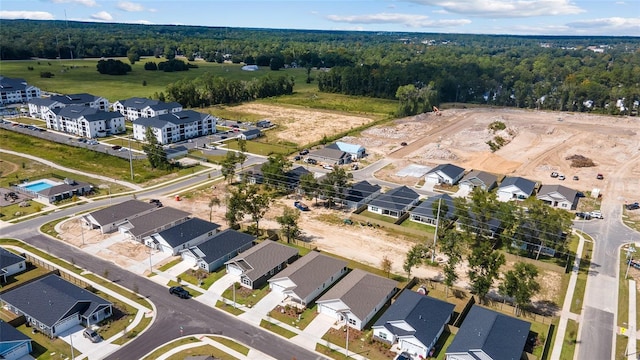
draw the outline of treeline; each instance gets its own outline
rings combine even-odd
[[[107,60],[99,60],[97,64],[97,71],[102,74],[113,75],[125,75],[133,70],[130,65],[126,64],[119,60],[109,59]]]
[[[163,101],[174,101],[179,103],[186,107],[197,107],[208,106],[216,104],[231,104],[263,98],[281,95],[288,95],[293,93],[294,81],[292,77],[285,76],[273,77],[269,75],[264,77],[247,81],[243,81],[212,76],[208,73],[194,80],[181,80],[168,85],[166,89],[166,93],[160,93],[153,96]]]

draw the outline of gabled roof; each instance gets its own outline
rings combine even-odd
[[[86,116],[95,114],[99,112],[99,110],[95,108],[88,107],[82,106],[68,106],[66,107],[53,109],[52,111],[58,116],[74,119],[80,118],[82,116]]]
[[[129,220],[128,221],[133,227],[128,230],[134,237],[146,236],[166,225],[186,218],[190,215],[190,213],[171,207],[163,207],[151,212]]]
[[[360,269],[354,269],[321,297],[316,301],[319,303],[340,299],[358,319],[363,320],[391,293],[395,291],[397,283],[396,281],[373,274]]]
[[[2,268],[3,269],[8,267],[19,263],[25,261],[25,258],[24,258],[9,251],[4,248],[0,247],[0,272],[2,272]]]
[[[31,98],[33,99],[29,100],[29,104],[33,104],[39,106],[50,106],[56,102],[57,101],[50,99],[52,98],[45,97],[47,98]]]
[[[148,107],[151,109],[155,111],[165,110],[169,110],[178,108],[182,108],[182,105],[176,102],[163,102],[159,101],[155,104],[150,104],[144,107]]]
[[[324,282],[332,276],[347,266],[347,262],[320,253],[316,251],[312,251],[295,262],[282,271],[275,277],[269,280],[270,282],[275,280],[287,278],[297,286],[292,290],[300,299],[305,299]]]
[[[288,246],[269,240],[265,240],[255,246],[241,253],[224,264],[235,264],[243,269],[244,275],[253,281],[258,279],[272,269],[298,254],[298,250],[292,247]]]
[[[197,218],[192,218],[188,220],[158,233],[169,245],[175,248],[195,238],[207,233],[214,231],[220,227],[220,225]]]
[[[337,141],[339,142],[336,142],[326,146],[328,148],[337,149],[351,154],[355,154],[361,151],[365,150],[363,146],[360,145],[343,142]]]
[[[135,120],[133,124],[144,126],[146,127],[161,128],[169,124],[175,125],[179,125],[196,122],[203,120],[211,115],[190,110],[184,110],[179,112],[163,114],[148,118],[141,117]]]
[[[103,225],[116,222],[150,210],[156,208],[156,205],[136,200],[129,200],[124,202],[99,210],[93,212],[89,214],[99,225]]]
[[[338,149],[334,149],[326,147],[320,149],[312,151],[309,155],[309,156],[313,156],[330,159],[338,160],[344,158],[350,157],[350,155],[345,152]]]
[[[21,78],[11,78],[0,76],[0,89],[1,89],[5,91],[10,91],[23,90],[26,88],[27,84],[26,80],[25,80]]]
[[[525,178],[519,177],[506,177],[502,182],[499,187],[499,189],[512,185],[518,188],[525,193],[531,195],[535,187],[536,183],[532,181]]]
[[[300,178],[304,175],[307,174],[311,174],[311,171],[310,171],[304,167],[300,166],[296,166],[298,167],[293,168],[286,173],[285,174],[285,181],[290,184],[295,185],[296,185],[300,182]]]
[[[452,197],[447,194],[439,194],[428,198],[421,203],[416,207],[410,211],[411,214],[415,214],[423,216],[433,218],[437,218],[434,215],[434,208],[437,210],[438,205],[440,202],[441,210],[445,204],[447,208],[446,218],[453,219],[455,216],[455,206]]]
[[[241,133],[247,137],[249,137],[255,135],[259,136],[261,133],[260,129],[251,129],[249,130],[244,131]]]
[[[428,346],[431,342],[439,333],[454,311],[455,305],[449,303],[444,301],[427,296],[418,293],[407,289],[400,294],[396,300],[375,323],[373,327],[378,327],[383,326],[396,336],[402,336],[413,335],[424,344]],[[413,331],[394,326],[393,323],[405,322],[413,328]]]
[[[395,188],[385,193],[381,194],[372,200],[369,204],[371,206],[375,206],[380,208],[396,210],[403,210],[407,206],[419,198],[420,196],[418,193],[411,189],[406,186],[400,186],[402,187]]]
[[[154,100],[146,98],[134,97],[131,98],[117,101],[121,104],[126,108],[131,108],[139,110],[141,110],[146,107],[158,104],[159,102],[158,100]]]
[[[23,341],[32,341],[29,337],[24,334],[16,329],[12,326],[4,321],[0,320],[0,343],[10,342]],[[6,349],[2,349],[2,346],[0,346],[3,352]]]
[[[347,190],[345,199],[346,201],[359,202],[375,193],[379,192],[382,188],[376,184],[374,185],[364,180],[354,184]]]
[[[452,164],[441,164],[428,171],[426,175],[437,172],[441,172],[447,176],[453,179],[463,174],[465,170],[465,169]]]
[[[544,185],[539,189],[537,197],[539,198],[550,194],[556,192],[566,199],[567,201],[572,202],[574,201],[577,195],[577,191],[569,188],[562,185]]]
[[[72,181],[68,183],[67,182],[44,189],[38,192],[38,194],[49,197],[56,195],[73,191],[78,189],[90,187],[91,185],[88,183],[76,181]]]
[[[91,122],[115,119],[118,118],[125,118],[123,117],[125,116],[118,112],[110,111],[102,111],[92,114],[87,114],[82,116],[88,121]]]
[[[91,102],[93,102],[101,98],[101,97],[86,93],[79,93],[77,94],[55,95],[50,96],[51,100],[53,100],[62,103],[66,105],[82,105]]]
[[[482,171],[477,170],[473,170],[463,177],[460,183],[470,182],[474,186],[478,186],[483,185],[487,187],[491,187],[491,185],[497,182],[497,177],[490,173]]]
[[[208,240],[200,244],[189,249],[195,256],[202,259],[208,263],[212,263],[217,260],[251,243],[256,239],[254,236],[231,229],[227,229],[215,235]]]
[[[520,360],[531,324],[522,320],[501,314],[474,304],[463,322],[453,341],[447,350],[447,354],[452,353],[466,353],[470,350],[481,350],[495,360]]]
[[[111,305],[110,302],[94,294],[67,281],[56,275],[51,274],[29,283],[25,284],[0,295],[0,299],[41,322],[49,327],[53,326],[56,322],[73,314],[73,311],[77,311],[83,316],[89,316],[99,305]]]

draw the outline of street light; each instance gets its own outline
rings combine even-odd
[[[341,310],[343,311],[338,311],[344,319],[346,328],[346,342],[345,346],[346,350],[346,357],[349,358],[349,351],[348,347],[349,341],[349,329],[348,314],[348,310]]]

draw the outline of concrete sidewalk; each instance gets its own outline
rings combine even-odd
[[[636,321],[636,314],[637,310],[636,305],[636,283],[634,279],[629,279],[629,293],[628,326],[627,333],[629,336],[626,352],[628,360],[636,360],[638,356],[637,351],[636,342],[637,338]]]
[[[248,354],[245,355],[218,342],[210,338],[206,335],[194,335],[176,339],[174,341],[186,338],[193,337],[197,338],[199,341],[190,343],[175,347],[168,351],[157,357],[156,360],[164,360],[185,350],[206,345],[210,345],[240,360],[247,360],[274,359],[267,355],[254,349],[250,348]],[[222,336],[216,335],[216,337],[224,337]],[[233,339],[228,338],[229,340],[234,341]]]

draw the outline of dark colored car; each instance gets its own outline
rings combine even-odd
[[[405,142],[401,142],[401,144],[399,145],[403,146],[407,146],[407,143]]]
[[[306,155],[310,152],[309,151],[308,149],[304,149],[300,151],[299,154],[300,155]]]
[[[598,173],[596,178],[599,180],[603,180],[604,178],[603,174]]]
[[[116,145],[111,147],[113,148],[111,149],[115,150],[119,150],[123,147],[119,145]]]
[[[299,155],[296,155],[294,158],[295,161],[298,161],[302,159],[303,158]]]
[[[189,292],[184,289],[183,287],[179,286],[174,286],[169,289],[169,293],[177,296],[183,299],[188,299],[190,296]]]
[[[636,202],[633,202],[635,203],[625,205],[626,209],[629,210],[635,210],[640,209],[640,203]]]
[[[576,217],[581,218],[587,220],[591,219],[591,215],[588,213],[582,212],[578,212],[574,215],[576,215]]]

